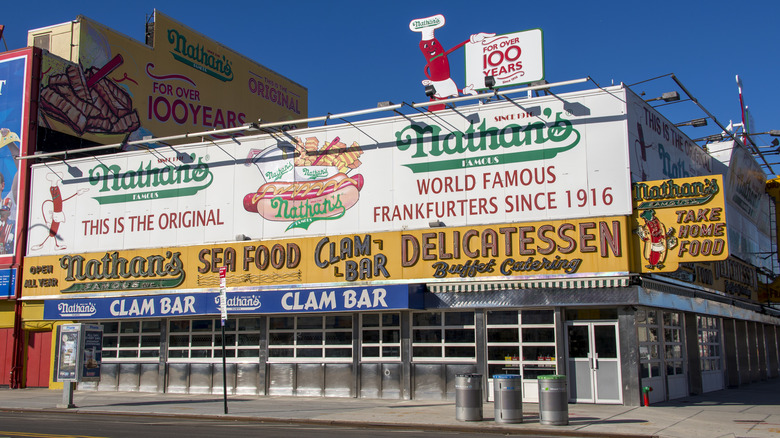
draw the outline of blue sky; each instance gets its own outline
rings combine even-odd
[[[544,33],[545,75],[549,83],[591,76],[600,85],[623,83],[632,84],[673,72],[696,99],[724,124],[740,121],[740,108],[735,75],[742,77],[745,101],[754,115],[756,131],[780,130],[780,88],[776,80],[780,66],[780,39],[776,21],[780,14],[780,2],[769,0],[735,2],[722,0],[543,2],[389,1],[235,1],[225,2],[136,0],[131,2],[90,1],[70,2],[42,0],[4,2],[0,23],[6,25],[5,38],[9,50],[25,46],[27,30],[70,21],[82,14],[140,41],[143,37],[145,16],[157,10],[308,88],[310,116],[372,108],[380,101],[421,102],[426,100],[421,83],[425,61],[418,47],[420,35],[409,30],[410,20],[443,13],[447,24],[435,34],[447,50],[477,32],[506,33],[540,27]],[[689,101],[665,107],[663,112],[673,123],[706,116]],[[635,92],[646,92],[647,99],[669,90],[679,90],[669,77],[634,86]],[[463,49],[450,55],[454,80],[462,86]],[[705,128],[685,128],[692,139],[718,133],[720,129],[712,122]],[[767,145],[772,137],[762,136],[758,143]]]

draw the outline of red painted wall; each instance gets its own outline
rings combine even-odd
[[[27,352],[26,383],[26,387],[48,387],[49,385],[52,332],[28,332]]]
[[[13,346],[13,328],[7,328],[5,329],[0,329],[0,385],[9,385],[10,377],[10,373],[12,368]]]

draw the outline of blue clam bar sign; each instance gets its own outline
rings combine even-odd
[[[227,314],[258,314],[367,311],[392,310],[422,308],[423,297],[421,285],[384,285],[335,288],[311,288],[288,290],[242,291],[227,293]],[[136,296],[81,298],[58,300],[46,300],[44,304],[44,320],[75,320],[166,317],[208,315],[220,315],[219,292],[184,293]]]

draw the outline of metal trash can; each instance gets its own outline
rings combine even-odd
[[[568,425],[568,400],[567,381],[565,375],[544,375],[538,377],[539,404],[540,424],[549,425]]]
[[[523,423],[522,400],[522,379],[520,375],[493,375],[494,391],[494,420],[498,423]]]
[[[456,397],[456,420],[463,421],[480,421],[483,419],[482,386],[482,374],[458,374],[455,381]]]

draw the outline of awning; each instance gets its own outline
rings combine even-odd
[[[432,283],[427,285],[429,291],[435,293],[458,292],[474,292],[499,291],[517,289],[533,289],[540,288],[547,289],[551,288],[556,289],[578,289],[597,288],[626,287],[629,283],[629,276],[620,276],[618,277],[592,278],[562,279],[544,279],[509,281],[482,282],[438,283]]]

